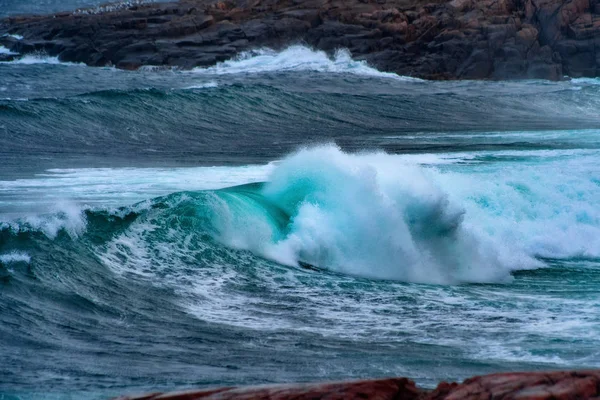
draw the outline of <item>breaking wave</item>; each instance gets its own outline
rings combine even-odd
[[[185,259],[198,257],[210,248],[211,265],[231,250],[242,250],[285,266],[306,267],[371,278],[440,284],[468,282],[509,282],[512,271],[543,267],[547,258],[593,258],[599,256],[595,239],[600,231],[600,216],[591,203],[600,189],[593,177],[583,177],[597,155],[592,151],[583,152],[578,158],[570,158],[569,173],[574,176],[569,190],[561,183],[569,179],[561,170],[565,167],[564,152],[539,152],[549,162],[542,167],[551,173],[542,178],[532,169],[525,172],[523,166],[486,171],[479,163],[486,161],[486,152],[470,154],[465,160],[480,168],[476,174],[452,171],[450,167],[461,159],[428,160],[429,166],[422,166],[420,156],[398,156],[381,153],[347,154],[332,145],[301,150],[268,168],[257,166],[256,177],[270,170],[267,182],[217,189],[178,192],[128,207],[109,210],[82,209],[66,202],[59,211],[43,216],[28,216],[3,224],[3,231],[23,234],[39,232],[54,240],[63,232],[76,241],[86,242],[100,232],[102,245],[92,247],[92,251],[114,269],[146,274],[168,265],[175,270]],[[529,152],[528,157],[535,158],[537,152]],[[132,187],[133,183],[124,181],[123,185]],[[102,175],[114,173],[106,169]],[[6,248],[10,252],[20,248]]]
[[[353,60],[349,51],[345,49],[340,49],[331,57],[322,51],[316,51],[304,46],[296,45],[281,51],[277,51],[270,49],[263,49],[243,52],[233,59],[218,63],[215,67],[197,68],[193,71],[197,73],[222,75],[229,74],[251,74],[277,72],[285,72],[306,71],[357,75],[411,81],[420,81],[420,79],[401,76],[396,74],[383,72],[371,67],[364,61],[357,61]]]

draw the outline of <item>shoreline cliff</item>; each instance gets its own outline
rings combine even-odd
[[[331,53],[340,48],[347,48],[355,59],[364,60],[380,70],[419,78],[439,80],[454,79],[541,79],[558,80],[564,77],[600,77],[600,3],[595,0],[457,0],[447,1],[397,0],[229,0],[223,1],[181,0],[177,2],[147,4],[136,2],[44,16],[18,16],[0,20],[0,44],[12,52],[0,56],[7,60],[15,57],[14,53],[44,52],[66,62],[78,62],[93,66],[111,66],[133,70],[143,66],[166,66],[186,69],[209,66],[231,58],[243,51],[266,47],[281,49],[294,44],[302,44]]]

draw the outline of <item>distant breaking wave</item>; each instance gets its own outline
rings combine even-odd
[[[26,65],[41,64],[63,65],[66,66],[85,66],[85,64],[79,63],[66,62],[60,61],[57,56],[52,57],[44,53],[29,53],[31,54],[26,54],[11,61],[3,62],[1,63],[6,64],[22,64]],[[18,53],[11,52],[7,49],[0,46],[0,54],[5,54],[18,55]]]
[[[194,73],[216,75],[245,74],[252,74],[282,72],[312,72],[342,74],[350,74],[360,76],[419,82],[421,79],[408,77],[386,72],[382,72],[368,65],[366,61],[357,61],[352,59],[350,52],[346,49],[337,50],[332,58],[323,51],[313,50],[305,46],[295,45],[281,51],[277,51],[270,49],[262,49],[243,52],[230,60],[218,63],[214,66],[205,68],[196,68],[191,71]],[[56,57],[51,57],[43,53],[39,54],[30,53],[9,62],[16,64],[40,64],[85,65],[80,63],[62,62]],[[5,48],[0,46],[0,54],[16,54]],[[144,71],[152,70],[154,66],[142,67]]]
[[[365,61],[357,61],[353,60],[349,51],[345,49],[338,50],[333,57],[329,57],[325,52],[313,50],[304,46],[296,45],[279,52],[271,49],[263,49],[243,52],[233,59],[219,63],[213,67],[193,69],[197,73],[222,75],[227,74],[251,74],[277,72],[308,71],[330,73],[343,73],[375,77],[420,81],[420,79],[401,76],[393,73],[382,72],[369,66]]]

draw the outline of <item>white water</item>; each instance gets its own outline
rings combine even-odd
[[[1,63],[8,64],[21,64],[25,65],[44,64],[52,65],[75,66],[86,66],[82,63],[78,63],[64,62],[60,61],[58,57],[52,57],[42,53],[38,54],[33,53],[22,56],[11,61],[3,62]],[[11,54],[17,54],[15,53],[8,53]],[[0,50],[1,53],[1,47]]]
[[[236,167],[157,168],[94,168],[72,169],[51,169],[32,178],[0,181],[0,213],[6,214],[12,212],[21,213],[34,212],[66,199],[82,205],[115,206],[125,206],[155,197],[185,190],[210,190],[252,182],[264,181],[275,164]]]
[[[233,59],[219,63],[213,67],[193,69],[196,73],[221,75],[232,74],[253,74],[273,72],[308,71],[328,73],[361,75],[365,76],[403,80],[420,81],[419,79],[400,76],[396,74],[379,71],[371,67],[364,61],[354,61],[347,50],[338,50],[333,57],[329,57],[325,52],[313,50],[307,47],[296,45],[279,52],[269,49],[265,49],[243,52]]]
[[[0,264],[5,264],[22,262],[25,263],[30,263],[31,259],[31,258],[27,253],[23,252],[18,252],[14,251],[6,254],[0,254]]]
[[[332,146],[304,150],[286,159],[274,170],[264,191],[264,196],[292,216],[289,232],[282,238],[267,218],[258,218],[253,207],[249,208],[247,217],[240,217],[239,205],[224,202],[214,214],[222,220],[221,239],[230,246],[247,249],[283,264],[296,265],[301,261],[341,272],[370,277],[429,283],[494,282],[510,280],[509,272],[514,269],[536,268],[544,265],[518,246],[508,246],[470,223],[472,215],[467,214],[463,200],[451,199],[449,188],[438,170],[431,168],[423,168],[402,158],[381,153],[358,155],[349,155]]]
[[[18,53],[11,52],[8,48],[0,45],[0,54],[14,55]]]
[[[240,211],[239,201],[215,203],[221,240],[229,246],[246,249],[283,264],[296,265],[301,261],[341,272],[370,277],[432,283],[481,282],[500,282],[508,280],[510,270],[544,267],[539,258],[600,258],[600,213],[596,199],[600,198],[600,186],[597,150],[508,151],[464,153],[462,158],[454,154],[452,164],[448,155],[429,155],[427,161],[431,166],[423,168],[424,156],[394,156],[381,153],[349,156],[332,146],[302,150],[286,159],[274,170],[264,191],[264,196],[292,216],[292,222],[283,238],[268,216],[257,213],[253,203]],[[481,161],[491,155],[501,159],[491,165]],[[469,161],[468,165],[459,165],[460,161]]]
[[[299,260],[345,273],[420,282],[447,283],[470,281],[507,281],[511,270],[544,266],[538,257],[559,258],[600,258],[600,211],[596,205],[600,194],[600,175],[597,150],[488,151],[422,155],[346,154],[332,146],[303,150],[278,163],[240,167],[212,167],[157,169],[89,169],[53,170],[34,178],[0,182],[0,208],[3,223],[14,225],[18,220],[43,230],[52,238],[62,228],[77,236],[86,226],[81,210],[86,207],[118,207],[177,191],[214,189],[268,180],[264,193],[265,198],[283,208],[294,218],[283,237],[266,214],[262,214],[253,206],[241,213],[226,202],[215,202],[213,206],[221,234],[219,239],[229,246],[246,249],[284,264],[297,265]],[[492,155],[495,162],[485,161]]]
[[[22,35],[14,34],[5,34],[1,36],[5,37],[9,37],[13,38],[17,40],[22,40],[24,37]]]
[[[211,81],[207,82],[188,86],[182,89],[187,90],[197,90],[201,89],[214,88],[218,87],[218,83],[214,81]]]
[[[49,170],[32,178],[0,181],[0,227],[9,226],[16,230],[40,230],[53,239],[62,228],[72,236],[77,236],[85,230],[87,224],[82,210],[92,207],[104,207],[113,208],[130,205],[155,197],[186,190],[210,190],[252,182],[264,181],[273,167],[273,163],[260,166],[230,167],[164,168],[114,168],[56,169]]]

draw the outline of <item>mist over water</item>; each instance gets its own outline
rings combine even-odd
[[[597,162],[600,150],[600,80],[493,82],[428,82],[382,73],[340,51],[332,57],[296,45],[279,53],[264,48],[207,69],[123,71],[62,63],[39,54],[0,64],[0,333],[0,393],[11,398],[102,398],[127,392],[189,387],[407,375],[426,386],[488,372],[600,367],[600,321],[598,289],[600,274],[600,169]]]

